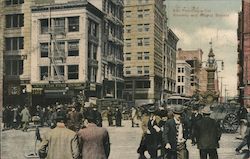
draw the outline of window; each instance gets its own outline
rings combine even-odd
[[[5,69],[6,75],[13,76],[22,75],[23,73],[23,60],[6,60],[5,63]]]
[[[125,42],[125,46],[127,47],[131,47],[131,39],[126,39]]]
[[[137,52],[137,58],[138,60],[142,60],[143,59],[142,52]]]
[[[184,82],[184,76],[181,76],[181,81]]]
[[[58,68],[54,69],[54,76],[64,76],[64,66],[56,66]],[[56,70],[57,69],[57,71]],[[57,72],[57,71],[59,71]]]
[[[89,19],[88,31],[90,35],[95,36],[93,37],[98,37],[98,23],[94,22],[93,20]]]
[[[145,9],[144,12],[144,17],[148,17],[150,14],[150,9]]]
[[[132,81],[126,81],[125,84],[125,89],[132,89],[133,86]]]
[[[125,11],[125,16],[126,18],[130,18],[131,16],[131,11]]]
[[[10,38],[6,38],[5,41],[6,51],[16,51],[22,49],[23,49],[24,46],[23,45],[24,42],[23,41],[24,38],[22,37],[12,37]]]
[[[178,82],[181,82],[181,78],[182,77],[178,76]]]
[[[125,30],[128,34],[129,33],[131,32],[131,25],[126,25]]]
[[[69,17],[68,20],[68,31],[71,32],[78,32],[79,30],[79,17]]]
[[[142,66],[137,66],[137,72],[138,74],[142,74]]]
[[[12,5],[23,4],[24,2],[24,0],[5,0],[5,4],[8,5]]]
[[[142,4],[142,1],[144,0],[137,0],[138,4]]]
[[[144,52],[144,60],[149,60],[149,52]]]
[[[146,46],[150,45],[150,38],[144,38],[144,46]]]
[[[41,66],[40,69],[40,80],[46,80],[46,79],[48,76],[48,66]]]
[[[181,94],[185,93],[184,92],[184,86],[181,86]]]
[[[65,33],[65,18],[55,18],[54,21],[54,32],[56,33],[60,33],[58,34],[62,33]]]
[[[94,44],[93,47],[93,59],[95,59],[96,61],[97,57],[97,45]]]
[[[76,41],[69,41],[68,44],[68,56],[79,56],[79,41],[78,40]]]
[[[40,56],[41,58],[46,57],[48,57],[48,50],[49,52],[48,47],[48,43],[41,43],[40,46]]]
[[[149,74],[149,66],[144,66],[144,72],[145,76],[147,74]]]
[[[126,61],[130,61],[131,59],[131,53],[125,53],[125,59]]]
[[[181,92],[180,86],[177,86],[177,93],[180,94]]]
[[[24,14],[13,14],[11,15],[6,15],[6,28],[10,28],[23,27],[24,25]]]
[[[79,75],[78,70],[78,65],[68,65],[68,79],[78,79],[78,73]]]
[[[138,10],[137,13],[138,18],[143,18],[143,10]]]
[[[184,68],[182,68],[182,73],[184,73]]]
[[[41,34],[45,34],[48,33],[48,26],[49,28],[48,23],[48,19],[42,19],[40,20],[40,24],[41,32],[40,30]]]
[[[54,46],[54,56],[57,57],[63,57],[65,54],[65,41],[58,41],[60,42],[56,42],[56,44]]]
[[[150,81],[136,81],[136,88],[150,88]]]
[[[138,32],[142,32],[143,30],[143,24],[137,24],[137,30]]]
[[[143,38],[137,38],[137,45],[139,46],[143,46]]]
[[[128,74],[126,75],[131,74],[131,69],[130,71],[131,67],[127,66],[129,67],[125,67],[125,73]]]
[[[150,28],[150,24],[144,24],[144,31],[147,32],[148,32]]]
[[[181,71],[181,68],[178,67],[178,73],[182,72]]]

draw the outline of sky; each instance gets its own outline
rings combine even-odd
[[[206,61],[210,47],[209,42],[212,41],[213,45],[213,49],[216,60],[224,60],[224,70],[221,70],[221,64],[222,63],[218,62],[219,77],[224,77],[222,81],[223,83],[223,97],[224,95],[224,85],[228,85],[226,87],[229,96],[233,96],[237,95],[237,35],[238,17],[238,13],[241,9],[241,0],[166,0],[165,3],[167,7],[168,25],[174,32],[178,36],[179,40],[177,48],[182,48],[182,50],[195,50],[199,48],[203,50],[203,61]]]

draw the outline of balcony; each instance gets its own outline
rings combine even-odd
[[[88,65],[94,67],[98,67],[98,61],[94,59],[88,59]]]

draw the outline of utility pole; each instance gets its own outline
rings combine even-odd
[[[224,97],[225,99],[224,100],[226,104],[227,100],[226,98],[228,97],[226,96],[227,88],[226,90],[227,84],[225,84],[224,87],[225,87],[224,90],[225,92]]]
[[[3,33],[4,21],[4,15],[2,14],[3,12],[3,3],[1,3],[0,6],[1,9],[0,14],[0,38],[1,36],[0,41],[0,111],[2,111],[3,103],[3,94],[4,96],[3,89],[3,71],[4,73],[3,68],[4,64],[3,59],[3,54],[4,44],[3,35],[4,31]]]
[[[222,103],[222,79],[225,77],[218,77],[220,80],[220,84],[221,82],[220,87],[220,103]]]

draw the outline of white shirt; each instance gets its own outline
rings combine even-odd
[[[177,136],[178,134],[177,138],[177,142],[180,143],[184,142],[185,140],[183,137],[183,127],[181,122],[175,118],[174,119],[177,126],[179,124],[178,130],[177,128],[178,133]]]

